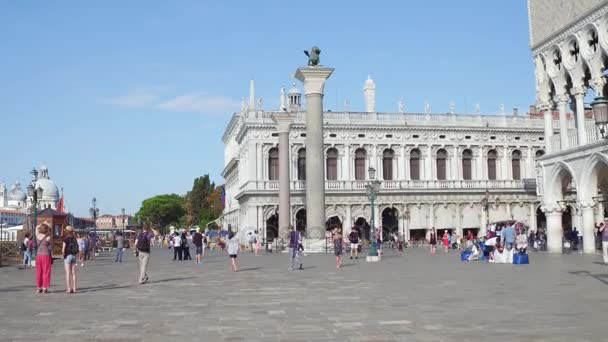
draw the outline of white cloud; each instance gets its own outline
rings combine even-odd
[[[197,91],[178,96],[162,102],[156,106],[158,109],[175,112],[195,112],[209,114],[223,114],[228,111],[237,110],[241,103],[223,95],[216,95],[210,94],[204,91]]]
[[[115,105],[125,107],[147,107],[153,105],[157,101],[158,97],[155,91],[148,89],[141,88],[137,88],[130,91],[125,95],[110,99],[108,102]]]
[[[224,95],[212,94],[205,91],[194,91],[175,96],[161,96],[162,89],[152,88],[135,88],[125,95],[117,97],[104,101],[111,104],[122,107],[139,108],[147,108],[173,112],[186,112],[210,114],[222,114],[237,110],[240,106],[240,102]]]

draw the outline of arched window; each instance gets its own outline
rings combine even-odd
[[[487,159],[488,179],[491,180],[495,180],[497,179],[496,170],[496,166],[497,152],[494,150],[490,150],[487,155]]]
[[[410,178],[413,180],[420,180],[420,150],[416,149],[413,149],[410,153]]]
[[[279,172],[279,158],[278,153],[279,153],[277,148],[272,148],[269,152],[268,166],[269,174],[268,172],[269,178],[269,180],[278,180]]]
[[[545,152],[542,150],[538,150],[535,154],[536,159],[537,158],[541,158],[540,157],[544,156]]]
[[[327,151],[326,168],[327,180],[337,180],[337,162],[338,152],[335,148],[331,148]]]
[[[386,149],[383,153],[383,179],[386,180],[393,180],[393,167],[394,151],[391,149]]]
[[[441,149],[437,151],[436,165],[437,167],[437,179],[440,180],[445,180],[447,179],[446,174],[446,166],[447,152],[443,149]]]
[[[463,179],[466,180],[471,180],[472,178],[472,151],[469,149],[467,149],[463,151],[462,156],[462,165]]]
[[[355,151],[355,180],[365,180],[365,171],[366,173],[365,166],[366,152],[364,149],[360,148]]]
[[[513,179],[516,180],[520,180],[521,178],[521,152],[518,150],[514,150],[512,154],[512,171]]]
[[[306,180],[306,152],[305,148],[301,148],[298,152],[297,169],[298,174],[297,175],[298,180]]]

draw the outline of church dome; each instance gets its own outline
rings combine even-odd
[[[20,202],[24,202],[27,200],[27,196],[25,192],[21,189],[19,183],[17,182],[9,193],[8,196],[8,201]]]
[[[295,94],[301,94],[299,89],[297,87],[295,81],[293,84],[292,82],[292,86],[291,89],[290,89],[288,94],[290,95]]]
[[[43,193],[42,200],[51,201],[58,201],[60,196],[59,195],[59,191],[57,186],[52,180],[44,178],[43,178],[36,181],[36,188],[40,187],[43,189]]]

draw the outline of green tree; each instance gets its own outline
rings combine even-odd
[[[218,218],[222,214],[224,207],[221,202],[221,194],[222,186],[218,186],[208,195],[205,201],[206,205],[201,211],[198,222],[199,226],[204,226],[210,222]]]
[[[146,223],[158,228],[161,232],[165,232],[167,227],[173,224],[177,225],[185,220],[185,197],[175,194],[165,194],[149,198],[143,201],[140,210],[136,213],[135,218],[141,218],[142,223]]]
[[[194,180],[192,190],[186,194],[186,202],[185,206],[187,213],[187,222],[190,226],[201,222],[203,216],[207,216],[208,214],[206,208],[210,207],[208,202],[210,194],[215,190],[215,184],[210,179],[208,174],[205,175]]]

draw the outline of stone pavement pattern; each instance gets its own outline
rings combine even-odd
[[[168,250],[152,249],[149,285],[137,285],[137,261],[130,253],[125,264],[114,264],[109,253],[80,269],[80,293],[73,295],[65,294],[62,260],[56,260],[53,269],[51,295],[34,295],[33,271],[9,267],[0,269],[0,341],[164,341],[169,340],[192,341],[482,341],[491,338],[496,341],[608,341],[605,320],[608,303],[608,268],[601,264],[599,256],[531,254],[531,264],[526,266],[460,262],[457,253],[429,255],[426,249],[409,248],[403,258],[391,253],[378,264],[369,264],[362,260],[345,260],[345,268],[335,269],[333,254],[311,255],[305,258],[305,271],[288,272],[288,258],[285,254],[253,255],[245,251],[239,257],[241,272],[230,273],[228,256],[217,254],[208,257],[203,265],[172,261]]]

